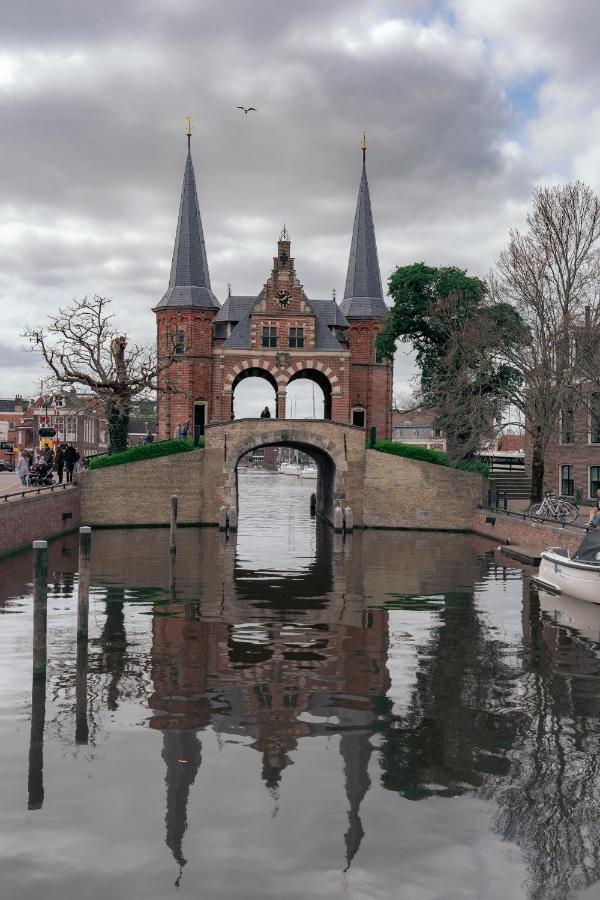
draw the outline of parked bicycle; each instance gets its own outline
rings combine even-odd
[[[539,522],[550,519],[560,522],[562,524],[570,524],[576,521],[579,516],[579,507],[572,501],[560,496],[554,494],[550,491],[545,491],[544,499],[533,503],[528,510],[528,516],[534,520]]]

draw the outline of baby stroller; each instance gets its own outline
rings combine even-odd
[[[51,485],[53,482],[52,474],[53,466],[41,460],[37,463],[32,464],[29,471],[28,480],[29,485],[38,487]]]

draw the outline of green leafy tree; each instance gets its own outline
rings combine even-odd
[[[456,267],[431,267],[422,262],[398,268],[391,274],[388,285],[393,302],[386,325],[378,338],[378,352],[389,357],[395,352],[397,339],[402,339],[412,343],[420,373],[421,400],[424,405],[438,409],[437,423],[446,433],[448,454],[453,460],[470,458],[494,435],[497,420],[520,378],[516,368],[506,362],[506,348],[516,346],[527,338],[521,317],[510,304],[491,302],[485,282]]]

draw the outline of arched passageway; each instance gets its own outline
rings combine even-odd
[[[239,493],[238,468],[240,461],[246,454],[258,449],[268,447],[278,447],[290,448],[308,456],[313,461],[317,471],[316,482],[311,482],[317,498],[316,513],[330,521],[333,516],[334,495],[336,480],[336,466],[331,454],[322,449],[305,442],[290,440],[274,440],[269,442],[258,442],[238,455],[230,475],[231,485],[231,495],[235,497],[235,501],[232,505],[239,510]]]
[[[293,393],[293,386],[297,386],[304,381],[312,383],[312,396],[309,401],[312,400],[312,405],[304,408],[304,415],[296,416],[287,415],[291,418],[313,418],[330,420],[332,416],[332,386],[326,375],[317,369],[301,369],[289,378],[287,387],[288,401],[287,409],[292,410],[289,401]]]
[[[253,367],[240,372],[235,379],[232,386],[232,419],[253,418],[258,418],[266,406],[269,410],[271,417],[277,418],[277,399],[278,387],[276,379],[269,371],[257,367]]]

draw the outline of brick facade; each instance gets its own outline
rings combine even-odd
[[[581,404],[574,412],[572,428],[563,424],[561,415],[558,427],[552,436],[545,455],[545,483],[554,491],[568,495],[577,495],[582,501],[595,497],[595,485],[600,486],[600,441],[593,440],[600,437],[599,429],[591,427],[590,418],[587,407]]]
[[[32,491],[24,497],[0,503],[0,556],[31,546],[33,540],[47,540],[65,533],[80,526],[80,500],[79,489],[73,485],[57,490],[48,490],[37,494]]]
[[[319,349],[316,338],[316,318],[296,274],[289,241],[279,241],[272,272],[250,316],[248,347],[229,348],[212,323],[217,310],[179,309],[156,309],[158,358],[164,363],[158,402],[158,438],[173,437],[177,424],[188,421],[193,426],[195,404],[206,404],[203,424],[228,422],[233,418],[233,397],[238,384],[246,377],[263,377],[276,391],[277,418],[285,418],[287,386],[302,377],[314,381],[323,390],[325,418],[344,424],[353,424],[353,410],[364,410],[363,427],[376,426],[379,437],[391,437],[391,415],[393,364],[376,358],[375,340],[384,323],[376,320],[352,320],[347,336],[340,335],[339,349]],[[302,348],[290,346],[299,328],[302,336]],[[263,329],[269,329],[268,335],[274,346],[263,346]],[[278,300],[284,293],[288,299],[284,308]]]
[[[261,377],[271,384],[276,394],[276,418],[285,418],[288,384],[303,377],[320,386],[324,400],[323,418],[367,429],[375,425],[379,437],[391,438],[393,361],[377,359],[375,340],[384,325],[388,312],[383,296],[364,157],[343,302],[309,299],[297,274],[290,239],[285,226],[279,238],[270,275],[259,292],[248,296],[228,296],[222,306],[212,291],[189,142],[169,286],[155,309],[157,324],[157,347],[160,366],[157,432],[160,440],[172,436],[178,424],[185,422],[202,435],[207,424],[229,422],[233,417],[233,396],[240,381],[248,377]]]

